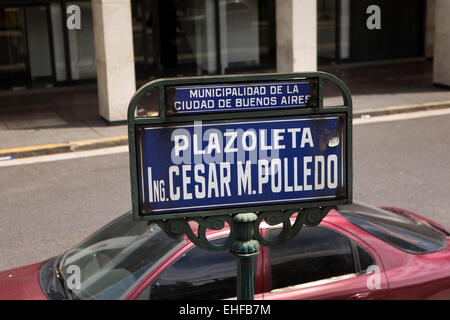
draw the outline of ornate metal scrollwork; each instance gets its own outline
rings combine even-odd
[[[184,235],[197,246],[204,249],[212,251],[219,251],[231,249],[235,252],[238,250],[236,245],[244,251],[249,249],[245,246],[252,244],[252,248],[255,240],[263,246],[275,246],[291,239],[300,231],[303,225],[312,227],[318,225],[326,215],[333,207],[320,207],[318,208],[308,208],[296,210],[270,211],[260,212],[256,213],[257,218],[252,214],[225,215],[202,218],[188,218],[158,221],[158,225],[165,231],[167,235],[173,238],[178,238]],[[224,228],[227,223],[230,231],[226,240],[219,244],[213,244],[207,238],[207,229],[216,230],[220,230]],[[263,237],[260,232],[260,226],[263,221],[271,226],[282,224],[280,233],[273,239],[269,240]],[[237,245],[241,240],[238,233],[242,233],[241,227],[243,223],[248,224],[248,230],[252,230],[251,239],[245,244]],[[194,224],[198,225],[197,231],[195,232]],[[295,215],[295,220],[291,219]]]
[[[322,207],[318,208],[309,208],[296,210],[276,211],[272,211],[264,212],[258,215],[258,220],[254,226],[255,237],[263,246],[273,246],[278,245],[291,239],[299,232],[304,225],[312,227],[318,225],[326,215],[334,207]],[[282,223],[282,227],[280,233],[273,239],[269,240],[263,237],[260,233],[260,223],[264,220],[268,225],[273,226]],[[295,216],[295,219],[293,223],[291,217]]]
[[[198,218],[190,218],[169,220],[165,220],[156,222],[166,233],[169,237],[178,238],[185,234],[189,239],[193,243],[200,248],[212,251],[220,251],[229,249],[234,238],[233,218],[230,216],[212,216],[214,217]],[[222,230],[225,226],[226,222],[230,227],[230,232],[226,240],[220,244],[213,244],[206,238],[206,229],[217,230]],[[192,225],[195,222],[198,226],[197,231],[195,233]]]

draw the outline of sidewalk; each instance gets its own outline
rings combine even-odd
[[[444,100],[447,105],[450,98],[450,88],[445,88],[434,86],[432,76],[432,60],[416,61],[378,65],[366,65],[362,64],[326,66],[319,68],[319,70],[331,73],[343,80],[349,88],[352,95],[354,113],[362,113],[367,110],[373,111],[393,106],[415,106],[419,104],[434,103],[441,104]],[[332,98],[324,99],[324,103],[335,104],[343,100],[336,97],[336,90],[330,89],[327,95],[327,88],[325,88],[325,96],[335,96]]]
[[[77,86],[15,92],[0,92],[0,160],[63,152],[83,150],[128,144],[127,124],[109,125],[99,117],[96,85]],[[326,66],[319,69],[336,75],[346,83],[352,93],[353,101],[354,117],[364,117],[404,112],[450,107],[450,90],[432,85],[432,61],[418,61],[381,65],[346,65]],[[342,104],[342,99],[335,89],[325,86],[325,105]]]
[[[118,125],[109,125],[100,118],[98,111],[98,102],[96,84],[77,86],[15,92],[0,92],[0,158],[12,156],[14,158],[62,152],[76,151],[109,146],[127,144],[127,128],[126,124]]]

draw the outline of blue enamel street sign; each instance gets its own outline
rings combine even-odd
[[[347,88],[340,80],[327,73],[307,73],[214,77],[163,79],[150,82],[139,90],[131,100],[128,112],[131,182],[134,215],[136,219],[158,220],[185,217],[198,217],[259,211],[307,208],[351,203],[352,198],[351,133],[351,98]],[[323,107],[322,89],[324,79],[335,83],[343,95],[344,106]],[[158,95],[157,105],[148,106],[152,111],[151,116],[137,116],[136,111],[138,105],[146,106],[142,98],[151,94],[155,97],[155,91]]]
[[[288,203],[341,198],[345,195],[345,131],[343,115],[315,116],[243,120],[196,122],[192,124],[166,125],[145,128],[138,143],[138,150],[141,204],[151,209],[151,213],[178,212],[242,206]]]
[[[302,107],[313,107],[317,106],[317,95],[315,91],[317,87],[316,81],[294,80],[290,81],[285,81],[261,83],[227,84],[198,85],[169,87],[166,90],[167,102],[173,113],[182,114],[214,112],[239,111],[254,111],[272,109],[297,108]]]

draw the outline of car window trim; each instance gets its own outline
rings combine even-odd
[[[359,255],[357,251],[357,244],[351,239],[349,239],[351,244],[351,248],[353,257],[353,262],[354,266],[355,274],[360,275],[361,273],[361,265]]]
[[[358,276],[356,273],[351,273],[347,274],[334,277],[318,280],[296,285],[280,288],[274,289],[266,293],[270,294],[274,294],[303,289],[321,285],[328,284],[336,282],[354,278]]]
[[[359,264],[359,271],[358,275],[362,275],[367,273],[367,269],[363,270],[361,266],[361,262],[360,257],[358,250],[358,248],[359,248],[365,252],[367,254],[368,254],[371,259],[372,263],[372,265],[377,265],[377,261],[370,251],[367,250],[367,249],[360,245],[355,242],[355,248],[356,254],[358,258]]]

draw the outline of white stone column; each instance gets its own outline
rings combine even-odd
[[[316,0],[276,0],[276,16],[277,72],[296,72],[317,71],[317,4]]]
[[[450,1],[446,0],[435,0],[435,22],[434,45],[434,55],[433,78],[433,83],[441,85],[450,86],[450,21],[449,17],[450,13]]]
[[[92,0],[92,4],[96,61],[99,104],[99,110],[101,117],[110,122],[127,120],[127,110],[129,102],[136,90],[132,24],[130,0]]]

